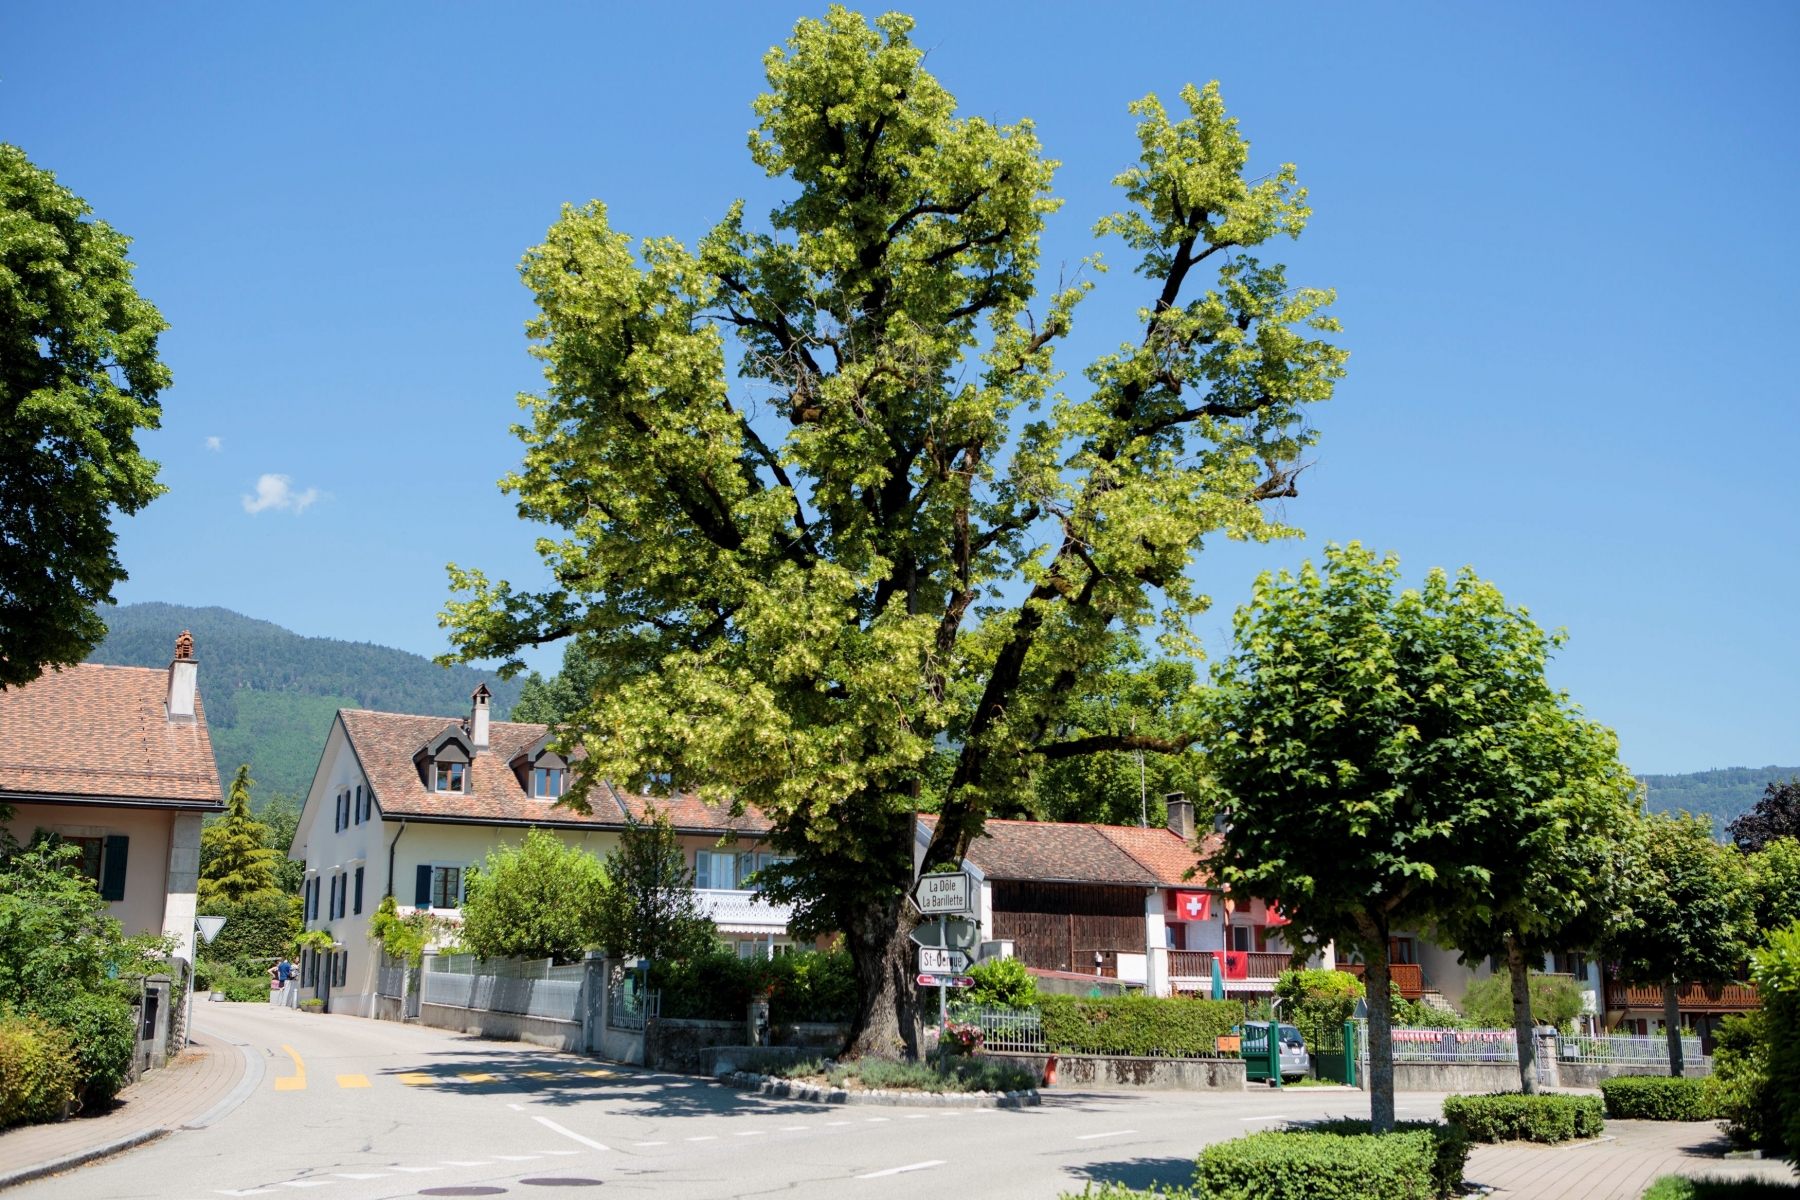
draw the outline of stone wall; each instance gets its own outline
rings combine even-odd
[[[1179,1059],[1125,1056],[1072,1055],[1057,1054],[1058,1077],[1055,1089],[1079,1088],[1148,1090],[1243,1091],[1246,1086],[1246,1067],[1242,1059]],[[1049,1056],[1044,1054],[985,1052],[982,1057],[1015,1063],[1028,1069],[1041,1079]]]
[[[420,1005],[420,1024],[470,1034],[487,1039],[520,1041],[564,1051],[579,1052],[584,1050],[583,1026],[577,1022],[428,1003]]]
[[[1395,1092],[1438,1092],[1472,1094],[1519,1090],[1519,1070],[1516,1063],[1427,1063],[1404,1062],[1393,1064]]]
[[[718,1048],[745,1049],[747,1022],[658,1018],[649,1023],[646,1033],[645,1063],[656,1069],[692,1074],[715,1075]],[[797,1058],[809,1055],[834,1056],[842,1047],[850,1026],[831,1023],[792,1023],[770,1026],[771,1049],[791,1049]]]
[[[1558,1062],[1559,1087],[1596,1088],[1602,1080],[1623,1076],[1668,1076],[1667,1064],[1633,1064],[1565,1062]],[[1708,1056],[1685,1062],[1684,1074],[1693,1077],[1703,1077],[1712,1074],[1712,1061]]]

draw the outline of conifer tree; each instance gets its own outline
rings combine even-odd
[[[265,893],[276,893],[276,850],[269,847],[270,828],[252,818],[250,804],[250,790],[254,785],[247,765],[240,765],[230,788],[227,811],[222,821],[203,831],[202,840],[203,866],[198,888],[198,901],[203,904],[218,900],[237,902]]]

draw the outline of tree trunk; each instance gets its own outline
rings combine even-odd
[[[851,1058],[871,1057],[892,1060],[922,1057],[922,1034],[913,968],[916,958],[910,935],[915,924],[903,895],[859,906],[844,935],[858,984],[859,1007],[843,1056]]]
[[[1394,1126],[1395,1114],[1391,992],[1389,965],[1389,948],[1385,923],[1378,927],[1370,920],[1364,940],[1366,1000],[1369,1014],[1368,1038],[1371,1126],[1374,1133],[1392,1132]]]
[[[1529,987],[1529,969],[1524,947],[1516,937],[1509,936],[1506,943],[1513,1007],[1514,1024],[1521,1089],[1524,1094],[1535,1094],[1539,1091],[1537,1079],[1535,1023],[1531,1010]]]
[[[1685,1066],[1683,1056],[1678,998],[1679,983],[1672,978],[1663,984],[1663,1002],[1668,1049],[1670,1076],[1679,1077],[1684,1076]]]

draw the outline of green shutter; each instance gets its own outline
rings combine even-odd
[[[432,870],[431,865],[421,865],[417,867],[415,897],[415,906],[419,908],[427,908],[431,906]]]
[[[102,866],[101,899],[108,901],[122,901],[125,893],[129,838],[123,835],[110,835],[105,839],[104,858]]]

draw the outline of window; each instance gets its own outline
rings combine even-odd
[[[1414,938],[1408,937],[1391,937],[1390,942],[1390,962],[1400,964],[1410,964],[1417,963]]]
[[[464,785],[466,763],[445,763],[439,762],[436,767],[436,790],[440,792],[464,792]]]
[[[433,868],[431,906],[435,908],[458,908],[460,904],[461,868],[453,866],[441,866]]]
[[[1231,928],[1231,950],[1248,952],[1251,948],[1251,930],[1243,926],[1236,926]]]
[[[331,879],[331,886],[328,909],[328,920],[336,920],[341,914],[341,891],[342,875],[334,875]]]
[[[347,982],[347,965],[348,955],[347,950],[335,952],[332,957],[332,973],[331,986],[336,987],[343,987]]]
[[[533,772],[534,780],[533,795],[540,798],[559,798],[565,790],[566,770],[551,768],[536,768]]]
[[[104,841],[103,837],[66,837],[59,839],[66,844],[76,846],[80,851],[80,856],[75,865],[80,873],[98,885],[101,877],[101,863]]]
[[[353,914],[361,914],[363,907],[364,877],[364,867],[359,866],[355,869],[354,876]]]

